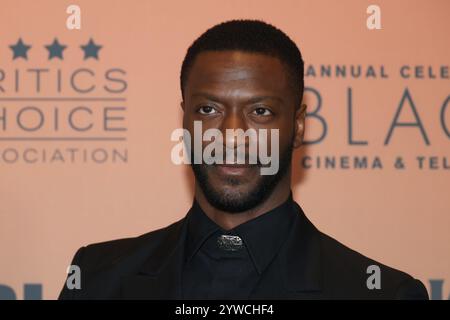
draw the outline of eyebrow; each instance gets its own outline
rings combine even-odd
[[[246,100],[246,103],[253,103],[265,100],[275,100],[281,103],[284,103],[283,99],[279,97],[275,96],[265,95],[261,95],[263,96],[254,96]],[[216,102],[220,102],[221,100],[220,98],[212,94],[204,92],[197,92],[191,95],[194,97],[199,96],[200,96]]]

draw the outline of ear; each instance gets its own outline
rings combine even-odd
[[[305,123],[306,111],[307,107],[306,104],[302,104],[301,106],[296,108],[295,117],[295,127],[293,147],[296,148],[300,147],[303,143],[304,134],[305,128]]]
[[[184,110],[185,112],[184,101],[181,101],[180,104],[181,107],[184,113]]]

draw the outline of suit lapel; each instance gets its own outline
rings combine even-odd
[[[319,297],[322,293],[322,280],[320,233],[307,218],[298,204],[294,203],[292,209],[297,211],[298,215],[287,239],[278,255],[264,272],[259,283],[250,295],[249,299],[280,298],[310,298]],[[184,247],[187,231],[187,222],[191,212],[188,212],[185,218],[169,227],[164,238],[158,241],[158,245],[142,265],[137,274],[122,277],[120,297],[124,299],[182,299],[181,278],[183,265]]]
[[[165,238],[158,241],[158,246],[150,255],[146,260],[136,275],[122,277],[121,286],[121,298],[130,299],[181,299],[181,277],[183,265],[184,249],[187,229],[186,226],[189,213],[185,218],[170,227]]]
[[[263,273],[261,281],[249,297],[253,299],[264,298],[313,298],[322,295],[322,283],[320,233],[307,218],[298,204],[294,202],[292,207],[298,214],[290,233],[280,252],[264,273]]]

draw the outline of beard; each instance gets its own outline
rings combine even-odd
[[[293,148],[292,143],[285,149],[280,152],[279,171],[273,175],[263,175],[259,174],[255,184],[243,191],[238,188],[248,182],[244,181],[238,177],[232,176],[227,176],[223,178],[220,184],[213,184],[209,177],[210,171],[216,165],[198,164],[191,164],[196,180],[207,200],[211,205],[217,209],[230,213],[238,213],[246,211],[256,207],[269,197],[282,178],[288,173],[291,165]],[[259,170],[263,166],[259,163],[254,165],[255,169]],[[225,189],[224,186],[230,186]],[[193,153],[191,158],[193,160]]]

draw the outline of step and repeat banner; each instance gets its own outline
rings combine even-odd
[[[77,248],[91,243],[139,235],[167,225],[183,217],[192,203],[193,177],[188,166],[173,165],[171,133],[181,126],[179,76],[182,59],[193,40],[210,27],[223,21],[240,18],[262,19],[283,30],[298,44],[305,61],[305,102],[308,106],[305,139],[309,142],[293,155],[293,196],[317,227],[352,248],[383,263],[405,271],[422,281],[433,299],[449,299],[450,291],[450,19],[450,2],[445,0],[383,1],[155,1],[33,1],[1,0],[0,8],[0,299],[56,299],[64,283],[67,268]]]

